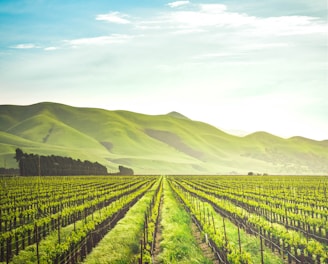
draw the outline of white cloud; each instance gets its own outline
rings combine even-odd
[[[179,28],[183,27],[185,28],[208,27],[238,27],[248,25],[252,25],[256,22],[256,18],[245,14],[241,14],[227,11],[227,6],[220,4],[202,4],[197,6],[198,10],[190,11],[177,11],[171,12],[167,15],[171,22]]]
[[[217,53],[205,53],[201,55],[197,55],[192,57],[194,59],[198,60],[213,58],[230,57],[234,55],[232,53],[224,52],[219,52]]]
[[[112,23],[121,24],[130,24],[131,22],[127,19],[125,18],[129,17],[128,15],[120,13],[121,12],[111,12],[107,14],[100,14],[96,16],[96,20],[105,21]]]
[[[176,2],[171,2],[167,4],[169,7],[174,8],[190,4],[190,1],[174,1]]]
[[[312,17],[304,16],[283,16],[279,17],[257,18],[254,22],[256,23],[250,25],[254,27],[253,33],[263,35],[275,35],[279,36],[294,35],[322,34],[327,34],[328,30],[328,25],[324,21],[320,21],[320,19]]]
[[[273,35],[280,36],[293,35],[322,34],[326,34],[328,31],[328,27],[326,22],[318,18],[306,16],[291,16],[269,17],[257,17],[242,13],[233,12],[229,11],[226,5],[220,4],[201,4],[193,6],[197,8],[196,10],[185,10],[173,11],[166,14],[170,26],[175,25],[179,30],[183,29],[210,27],[235,28],[240,29],[240,33],[256,36],[262,35],[263,36]]]
[[[57,48],[59,47],[50,46],[52,47],[47,47],[43,49],[46,51],[51,51],[59,49]]]
[[[127,41],[132,38],[132,36],[126,35],[116,34],[112,34],[114,35],[106,36],[101,36],[89,38],[82,38],[70,40],[65,40],[65,43],[72,46],[91,45],[101,45],[112,44],[123,43]]]
[[[199,6],[201,11],[203,11],[209,13],[221,13],[226,11],[227,10],[227,6],[222,4],[200,4]]]
[[[24,44],[20,44],[13,46],[11,46],[11,48],[20,49],[32,49],[39,48],[41,47],[37,45],[32,43],[26,43]]]

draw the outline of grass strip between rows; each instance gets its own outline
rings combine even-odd
[[[241,248],[246,257],[242,260],[241,256],[239,256],[239,244],[238,227],[231,222],[228,218],[225,218],[223,226],[223,219],[221,215],[215,211],[213,207],[209,203],[202,201],[195,196],[187,195],[189,194],[181,189],[175,188],[175,190],[181,198],[186,204],[194,215],[201,223],[205,232],[216,242],[219,236],[219,240],[224,241],[225,233],[227,238],[227,246],[230,252],[228,256],[230,263],[235,264],[239,264],[245,262],[250,264],[253,263],[261,263],[260,240],[259,238],[248,234],[242,229],[239,230]],[[264,247],[264,263],[269,264],[279,264],[284,263],[281,258],[273,253],[268,249]],[[177,187],[176,183],[173,183],[175,187]]]
[[[101,264],[132,263],[136,263],[140,253],[140,240],[143,229],[145,213],[160,183],[160,178],[147,193],[128,211],[124,218],[119,221],[116,225],[98,244],[87,257],[83,263],[92,264]]]
[[[203,253],[199,247],[194,236],[193,237],[191,226],[191,219],[190,217],[181,204],[179,204],[174,196],[173,192],[165,177],[164,179],[164,200],[163,205],[161,226],[162,228],[162,239],[160,246],[162,250],[158,257],[160,263],[169,264],[181,263],[182,264],[186,263],[190,264],[191,263],[195,264],[200,263],[204,264],[212,262],[204,257]]]
[[[298,252],[300,248],[302,248],[311,254],[316,256],[316,258],[320,259],[321,263],[327,262],[328,256],[327,250],[327,246],[313,239],[307,240],[303,234],[293,230],[289,230],[284,226],[280,224],[276,223],[272,223],[261,216],[253,213],[248,212],[247,210],[241,207],[236,205],[230,201],[219,198],[206,193],[206,190],[202,190],[194,185],[189,183],[180,183],[179,185],[192,194],[196,195],[214,204],[218,207],[224,211],[234,214],[241,219],[246,218],[249,223],[268,231],[283,241],[283,243],[290,245],[292,247],[297,249]]]

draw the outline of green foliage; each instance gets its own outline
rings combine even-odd
[[[162,228],[162,240],[160,244],[162,251],[159,256],[160,261],[165,264],[184,263],[209,263],[209,261],[204,257],[195,240],[191,231],[191,220],[188,214],[176,200],[171,189],[166,180],[164,180],[164,199],[161,224]]]
[[[298,137],[287,139],[280,138],[266,133],[257,133],[244,137],[238,137],[227,134],[210,125],[185,118],[178,114],[159,115],[155,116],[145,115],[124,111],[109,111],[98,109],[78,108],[52,103],[42,103],[23,107],[13,106],[0,106],[0,165],[6,160],[8,166],[13,167],[17,165],[12,157],[12,153],[18,148],[22,148],[27,152],[42,155],[48,155],[69,156],[75,159],[97,161],[109,168],[110,172],[116,171],[117,165],[121,164],[133,168],[136,174],[167,173],[165,174],[184,173],[211,174],[237,172],[242,175],[250,171],[273,174],[291,173],[295,174],[316,173],[326,173],[328,169],[328,145],[324,142],[310,140]]]
[[[36,226],[42,238],[39,244],[40,259],[41,263],[52,263],[55,258],[67,252],[72,245],[78,245],[89,233],[94,231],[96,226],[129,204],[132,200],[141,195],[151,187],[157,177],[104,177],[38,177],[0,178],[0,182],[2,207],[1,222],[2,231],[0,234],[0,242],[6,241],[7,238],[14,240],[15,235],[20,239],[24,237],[26,249],[19,251],[19,254],[14,256],[13,263],[26,263],[36,258],[35,242],[33,240],[30,246],[27,245],[27,237],[29,233],[33,236]],[[60,243],[58,240],[58,221],[60,221]],[[68,219],[76,219],[75,224],[68,224]],[[6,224],[4,220],[11,223],[16,220],[16,227],[11,224]],[[47,229],[45,239],[42,230],[45,226]],[[80,220],[76,218],[79,214],[83,216]],[[14,255],[15,248],[11,248]],[[95,207],[99,209],[94,211]]]
[[[85,260],[85,264],[108,263],[134,263],[133,260],[137,260],[140,254],[140,246],[139,242],[142,235],[144,219],[144,215],[150,203],[159,184],[160,180],[159,178],[156,184],[130,209],[123,219],[121,219],[111,231],[102,239],[98,245]]]
[[[255,176],[168,176],[163,179],[163,186],[157,176],[105,176],[103,177],[10,177],[0,178],[1,224],[0,242],[6,247],[6,241],[12,240],[13,263],[36,263],[36,246],[34,240],[27,246],[27,237],[29,233],[33,236],[36,227],[41,237],[39,245],[40,263],[52,263],[55,258],[67,252],[72,245],[79,245],[83,239],[95,231],[97,226],[123,208],[130,206],[130,202],[137,197],[141,198],[105,237],[93,251],[90,256],[90,263],[135,263],[141,254],[139,241],[143,238],[143,229],[146,215],[151,215],[148,219],[148,242],[152,242],[152,235],[157,219],[161,193],[165,193],[161,223],[162,240],[160,244],[162,250],[159,256],[162,263],[209,263],[203,256],[191,232],[191,214],[202,223],[204,232],[213,240],[218,247],[226,250],[230,263],[260,263],[260,243],[259,238],[240,230],[241,253],[238,246],[239,238],[235,220],[250,224],[253,230],[269,233],[281,247],[289,246],[292,253],[301,251],[324,264],[328,261],[327,244],[319,242],[316,238],[327,236],[327,193],[327,176],[304,176],[300,177],[274,176],[259,177]],[[281,259],[265,249],[264,254],[264,263],[280,263]],[[15,244],[16,236],[20,241],[25,236],[25,249],[15,255]],[[151,261],[149,243],[143,251],[144,260]],[[231,223],[226,216],[223,226],[223,219],[215,210],[230,216]],[[189,214],[179,201],[178,196],[190,210]],[[313,231],[317,237],[307,239],[305,235],[311,236]],[[75,223],[69,222],[71,218],[76,219]],[[289,226],[298,227],[294,231]],[[43,236],[43,228],[47,229]],[[58,239],[58,231],[62,239]],[[0,254],[6,254],[6,249]]]
[[[263,177],[263,178],[251,176],[237,177],[189,177],[173,177],[175,185],[182,187],[188,193],[207,201],[227,214],[231,215],[235,218],[248,223],[258,232],[265,231],[275,237],[278,242],[274,242],[283,247],[290,245],[292,248],[301,249],[319,259],[324,263],[327,259],[327,246],[314,239],[307,240],[305,235],[311,235],[308,230],[308,226],[316,227],[322,227],[322,220],[327,217],[326,189],[327,177],[320,176],[286,177]],[[256,256],[256,248],[252,249],[250,244],[246,246],[252,256]],[[302,211],[303,218],[297,218],[293,211],[297,212]],[[220,247],[224,243],[215,237],[215,241]],[[327,233],[317,233],[316,237],[324,237]],[[288,225],[294,225],[297,230],[291,230]],[[235,254],[235,249],[232,247],[229,252]],[[303,223],[303,229],[299,224]],[[319,228],[313,228],[317,232]],[[234,245],[229,243],[229,247]],[[275,217],[271,217],[274,213]],[[256,260],[255,263],[260,261]]]

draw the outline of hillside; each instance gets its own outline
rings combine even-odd
[[[243,137],[239,137],[228,134],[208,124],[191,120],[179,113],[173,112],[163,115],[147,115],[125,111],[112,111],[90,108],[80,108],[54,103],[41,103],[27,106],[0,105],[0,167],[16,167],[17,165],[13,157],[17,146],[27,152],[39,154],[68,156],[78,159],[96,161],[108,167],[108,172],[117,171],[118,165],[123,165],[133,168],[135,173],[160,174],[226,174],[235,173],[244,174],[250,171],[273,174],[328,174],[328,146],[327,141],[316,141],[300,137],[294,137],[287,139],[280,138],[265,132],[258,132]]]

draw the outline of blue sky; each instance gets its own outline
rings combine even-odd
[[[26,105],[43,101],[58,102],[75,106],[96,107],[112,110],[122,109],[149,114],[164,114],[175,110],[193,119],[203,121],[225,130],[240,130],[244,132],[265,131],[283,137],[299,135],[319,140],[328,139],[328,96],[327,7],[325,1],[291,0],[243,1],[239,0],[219,1],[122,1],[46,0],[6,1],[0,0],[0,104],[11,104]]]

